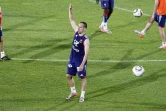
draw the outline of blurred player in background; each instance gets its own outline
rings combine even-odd
[[[100,24],[99,29],[103,32],[105,32],[111,34],[112,33],[108,28],[107,23],[113,11],[114,5],[114,0],[101,0],[96,0],[97,5],[99,2],[100,1],[101,7],[104,11],[103,13],[103,17],[101,25]]]
[[[158,24],[159,33],[162,41],[162,45],[157,48],[164,49],[166,49],[166,38],[164,29],[166,20],[166,0],[154,0],[154,7],[152,15],[149,20],[145,27],[142,31],[134,30],[137,34],[139,34],[140,37],[143,38],[145,34],[152,25],[155,20]]]
[[[10,60],[10,58],[9,57],[5,55],[4,48],[4,46],[2,34],[2,15],[1,6],[0,9],[0,50],[1,56],[1,60]]]
[[[68,83],[70,87],[71,91],[70,95],[65,99],[70,99],[78,95],[76,90],[74,81],[73,76],[76,76],[76,73],[78,73],[78,77],[81,78],[82,82],[81,93],[79,102],[84,102],[85,94],[86,84],[86,70],[88,55],[89,51],[89,47],[90,43],[88,38],[85,33],[87,28],[87,24],[84,22],[80,22],[79,25],[76,25],[72,12],[72,4],[70,4],[69,7],[69,18],[71,25],[75,32],[74,38],[73,39],[71,52],[70,57],[70,59],[68,63],[67,73],[66,75],[68,82]]]

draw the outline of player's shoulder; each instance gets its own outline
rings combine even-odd
[[[84,35],[85,39],[89,39],[87,35],[86,34]]]

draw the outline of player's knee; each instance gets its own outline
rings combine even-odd
[[[113,8],[110,8],[109,11],[109,17],[113,12]]]
[[[86,79],[86,76],[82,76],[79,78],[83,79]]]
[[[3,38],[1,36],[0,38],[0,42],[3,42]]]
[[[68,74],[66,74],[66,78],[68,79],[72,79],[72,76]]]

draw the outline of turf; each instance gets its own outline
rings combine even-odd
[[[98,28],[101,22],[103,12],[99,6],[93,2],[95,0],[64,0],[63,2],[60,0],[42,0],[38,1],[32,0],[7,0],[1,1],[1,5],[3,13],[3,33],[5,45],[5,53],[14,60],[8,61],[0,61],[0,111],[86,111],[102,111],[100,110],[109,111],[166,111],[166,94],[165,83],[166,76],[165,71],[166,61],[165,57],[166,51],[157,48],[161,43],[156,22],[150,29],[146,34],[144,38],[140,39],[133,31],[135,29],[142,30],[149,18],[153,10],[153,1],[137,0],[116,0],[114,11],[108,23],[108,26],[113,33],[111,35],[100,32]],[[84,103],[79,103],[79,97],[66,101],[65,98],[70,92],[70,90],[65,76],[67,64],[71,48],[71,44],[74,33],[68,19],[68,7],[70,3],[73,3],[73,12],[76,22],[86,21],[88,24],[87,34],[91,42],[87,73],[87,81],[88,83]],[[145,72],[143,76],[139,77],[134,76],[131,70],[134,65],[141,65],[145,67]],[[136,19],[132,14],[132,11],[136,8],[141,8],[146,15]],[[76,88],[80,96],[80,89],[81,82],[79,78],[75,76]]]

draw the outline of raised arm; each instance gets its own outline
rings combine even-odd
[[[71,3],[69,6],[69,18],[71,25],[75,32],[76,32],[78,31],[78,27],[75,22],[74,19],[72,12],[72,7],[73,7]]]

